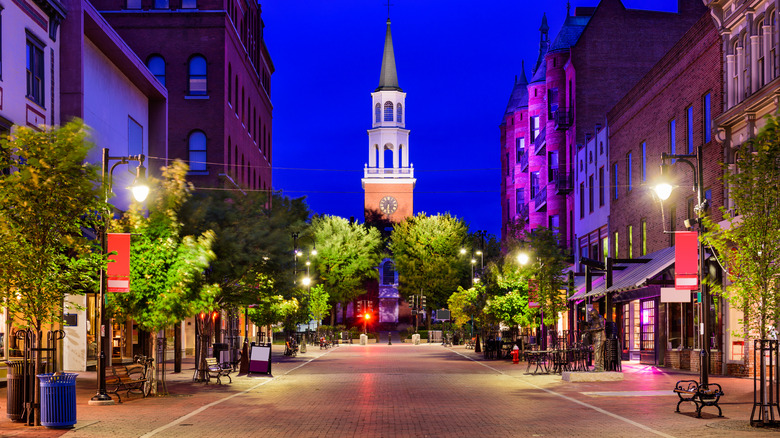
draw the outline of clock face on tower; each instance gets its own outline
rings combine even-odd
[[[394,197],[390,196],[386,196],[379,201],[379,207],[381,212],[388,215],[393,213],[397,210],[398,206],[398,202]]]

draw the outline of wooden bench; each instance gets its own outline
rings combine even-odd
[[[474,349],[475,347],[476,339],[477,338],[473,337],[469,339],[468,339],[465,345],[465,348],[468,349]]]
[[[696,405],[697,417],[701,419],[701,411],[704,406],[713,406],[717,408],[719,412],[718,416],[722,418],[722,409],[718,406],[719,398],[724,395],[720,385],[715,383],[711,383],[707,385],[700,385],[697,381],[691,380],[682,380],[677,382],[674,391],[680,398],[675,411],[680,413],[679,408],[680,404],[684,402],[692,402]]]
[[[118,391],[125,391],[128,398],[130,391],[138,390],[144,397],[148,394],[144,390],[144,386],[147,381],[143,374],[143,365],[137,365],[126,366],[122,365],[109,367],[106,370],[106,392],[116,394],[120,404],[122,402]]]
[[[207,357],[205,360],[208,377],[207,384],[211,378],[216,378],[217,384],[221,384],[221,377],[228,377],[230,383],[232,383],[232,379],[229,374],[233,371],[233,367],[228,364],[219,364],[216,358],[211,357]]]

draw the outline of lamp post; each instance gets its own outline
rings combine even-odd
[[[102,148],[102,184],[104,192],[104,198],[107,204],[112,188],[113,172],[118,165],[133,162],[139,162],[137,169],[136,179],[130,187],[134,197],[139,202],[143,202],[149,194],[149,186],[145,184],[146,170],[143,164],[145,158],[143,154],[128,156],[113,157],[109,155],[109,148]],[[99,302],[98,309],[99,326],[97,332],[97,338],[98,360],[97,364],[98,382],[97,392],[89,401],[90,405],[114,404],[112,398],[107,394],[105,377],[106,355],[104,341],[106,323],[105,318],[105,295],[107,288],[107,278],[106,265],[102,266],[100,273]],[[103,257],[107,256],[107,232],[112,214],[108,210],[103,216],[104,224],[100,231],[101,247]],[[112,161],[117,161],[110,168],[108,164]]]
[[[698,267],[699,285],[701,296],[701,322],[703,327],[700,331],[701,341],[700,384],[708,385],[710,345],[710,326],[709,322],[710,304],[709,288],[704,282],[702,278],[705,274],[705,248],[703,242],[699,238],[699,263]],[[699,237],[706,231],[702,220],[708,207],[707,202],[703,197],[703,169],[702,144],[696,147],[696,153],[692,155],[680,155],[662,154],[661,177],[665,176],[668,166],[665,161],[671,159],[689,165],[693,171],[694,189],[697,195],[697,205],[694,209],[697,215],[695,222],[698,226]],[[656,193],[662,201],[670,197],[673,187],[666,180],[655,186]]]

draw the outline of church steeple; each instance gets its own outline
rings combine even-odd
[[[396,68],[391,32],[391,23],[388,17],[387,24],[385,42],[380,77],[379,85],[375,91],[391,90],[396,91],[402,91],[398,84]]]
[[[544,57],[548,50],[550,46],[550,42],[548,33],[549,31],[549,27],[547,21],[546,14],[544,12],[541,25],[539,29],[540,33],[540,38],[539,53],[537,61],[532,71],[532,74],[535,74],[544,61]]]

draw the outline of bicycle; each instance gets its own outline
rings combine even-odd
[[[128,366],[128,374],[139,374],[138,366],[142,367],[140,371],[141,376],[139,380],[143,378],[143,383],[139,388],[143,396],[146,397],[150,394],[152,385],[152,375],[154,358],[140,355],[134,355],[133,361],[136,366],[133,370]]]

